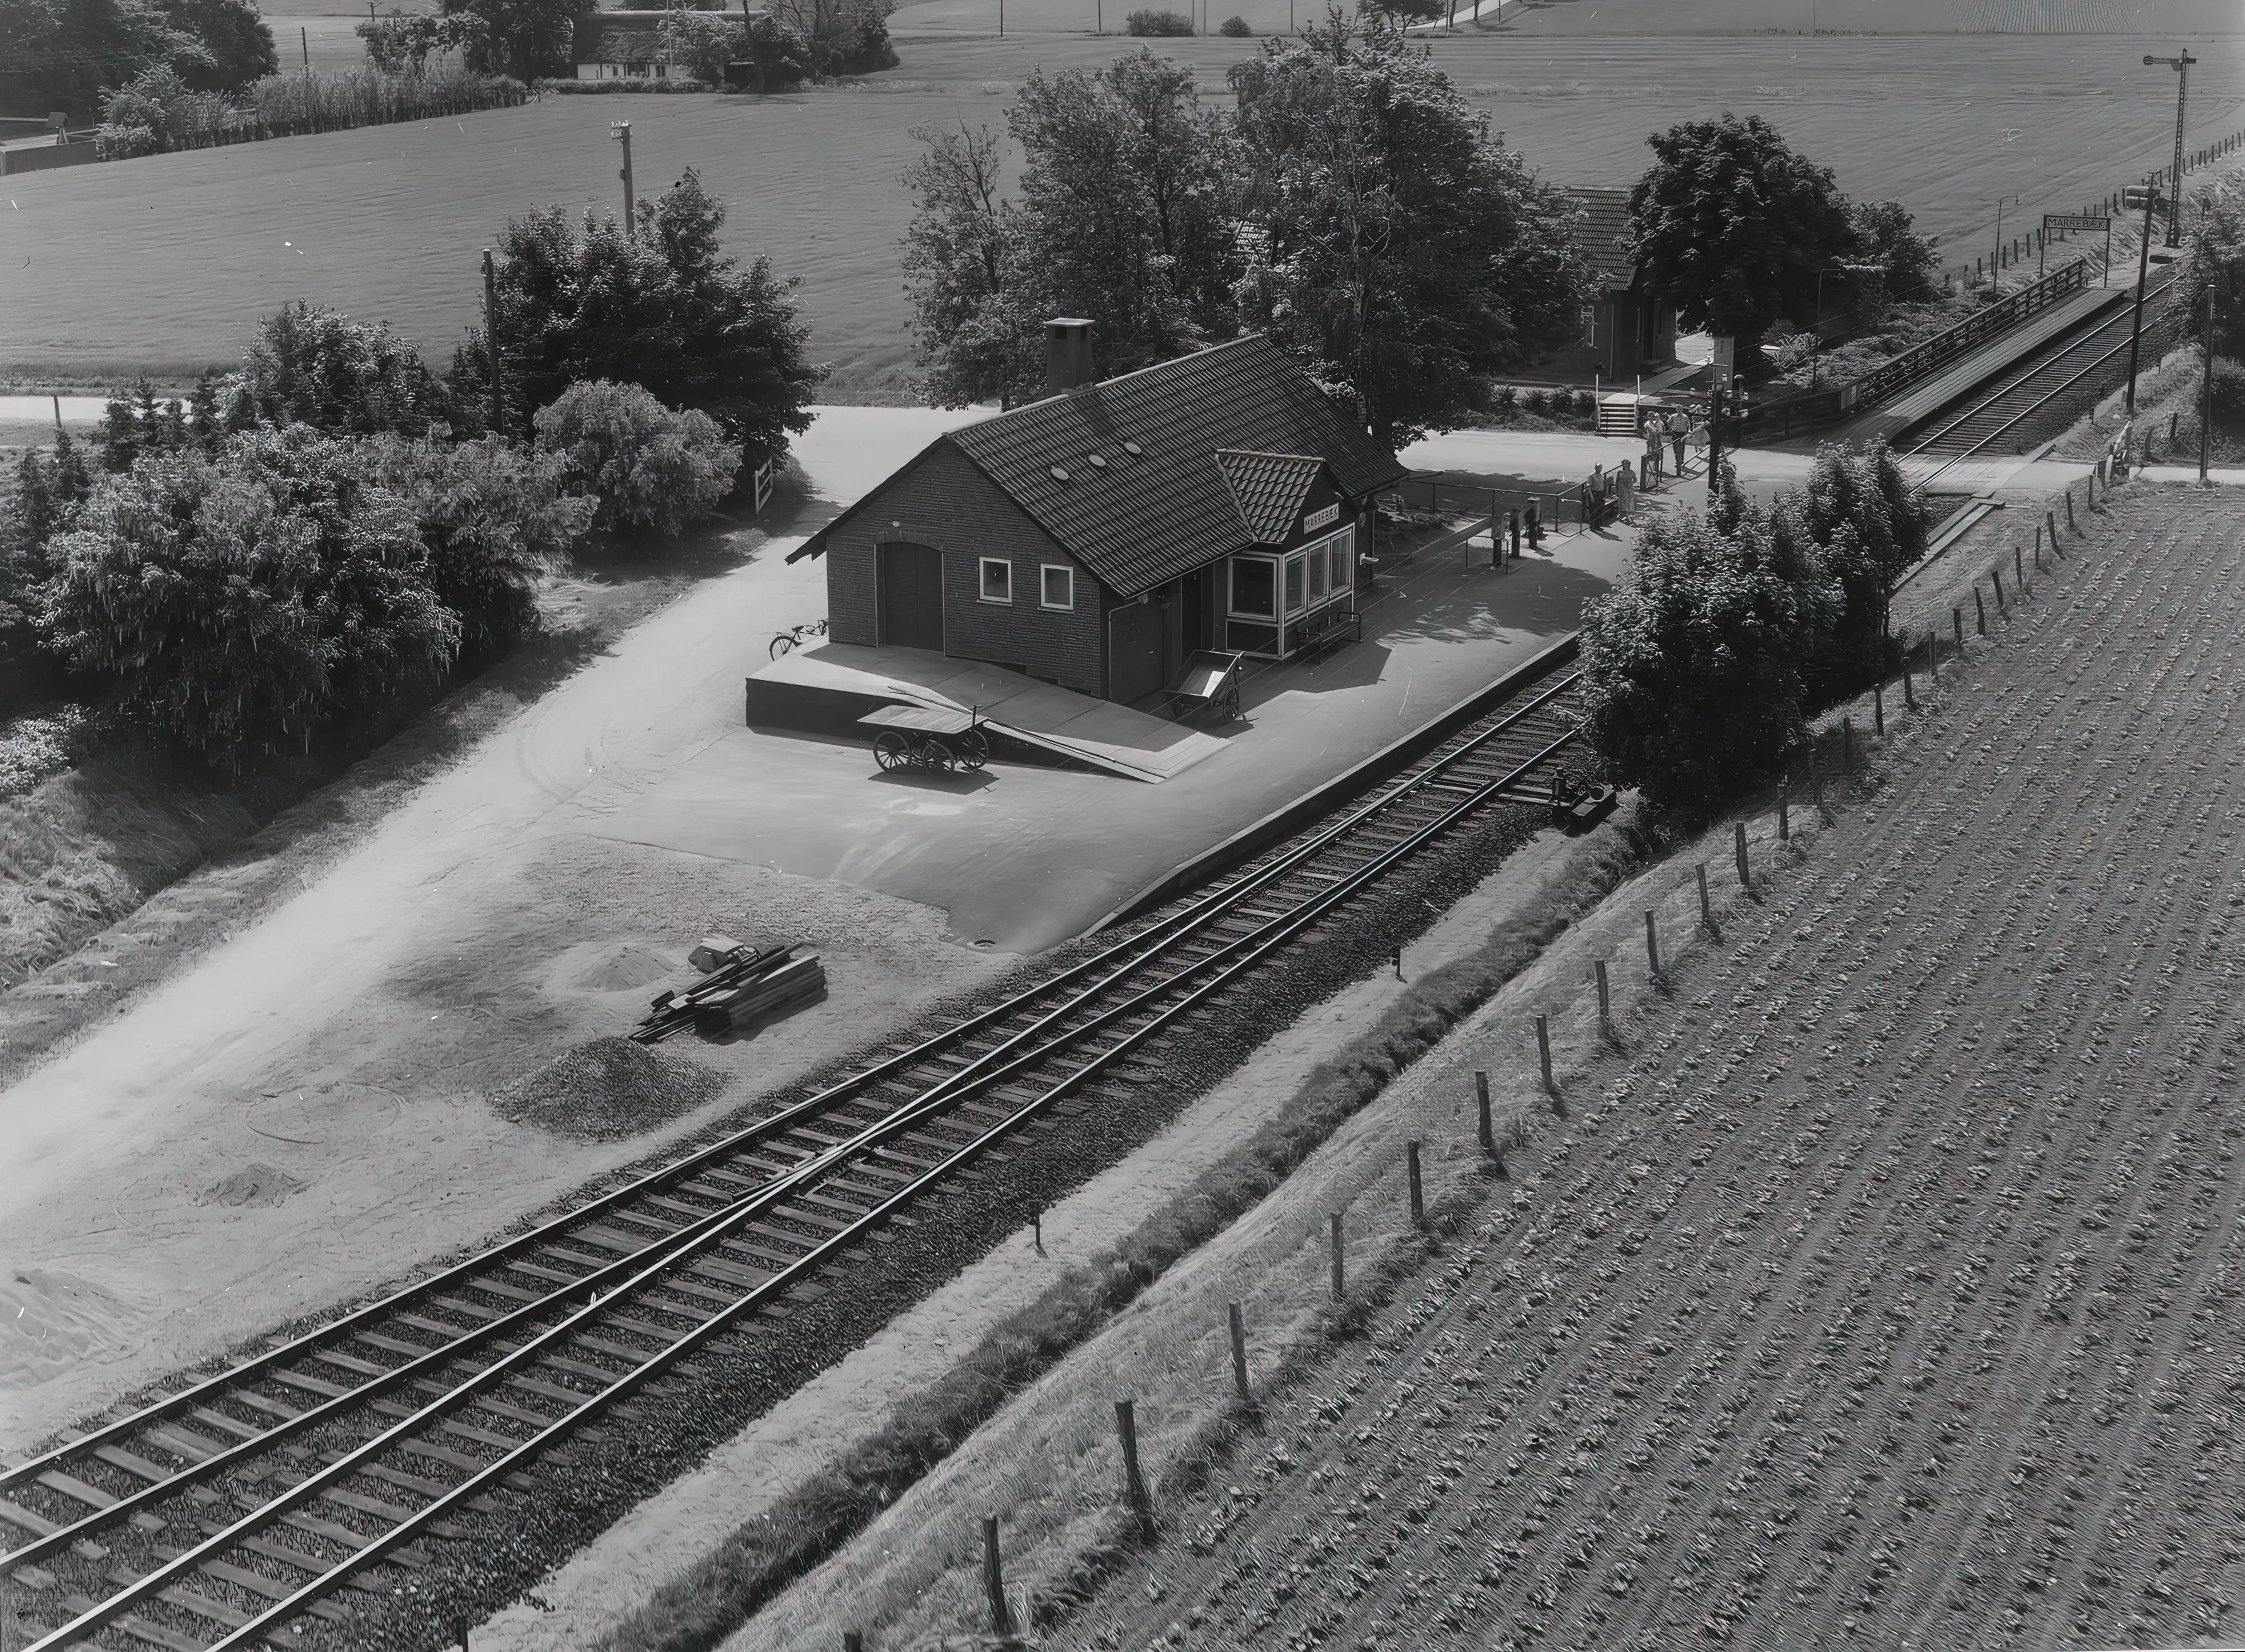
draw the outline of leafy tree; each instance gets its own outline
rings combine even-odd
[[[2202,190],[2194,204],[2196,229],[2191,248],[2183,261],[2174,312],[2187,318],[2188,335],[2203,342],[2207,290],[2211,285],[2215,297],[2214,349],[2218,357],[2245,358],[2245,199]]]
[[[112,395],[108,401],[98,440],[105,470],[125,471],[143,452],[176,452],[190,446],[208,444],[214,434],[208,413],[213,391],[207,373],[198,382],[193,411],[176,397],[159,402],[144,377],[130,396]]]
[[[672,411],[639,386],[595,381],[575,383],[535,416],[539,451],[559,457],[568,484],[598,498],[597,525],[612,529],[643,529],[674,538],[729,491],[741,461],[740,449],[727,443],[716,422],[697,410]]]
[[[1004,144],[987,126],[970,131],[962,122],[957,133],[930,126],[913,129],[926,152],[902,176],[916,200],[916,211],[904,238],[902,262],[912,301],[925,393],[936,405],[957,408],[993,401],[1009,407],[1017,394],[1034,383],[1034,304],[1011,286],[1016,209],[1001,196]]]
[[[0,645],[10,652],[25,652],[37,642],[37,619],[43,592],[52,571],[49,546],[54,535],[70,525],[80,503],[93,490],[94,474],[84,453],[64,429],[57,429],[51,456],[33,446],[24,449],[17,463],[14,490],[0,498]]]
[[[236,430],[257,424],[302,423],[331,435],[367,435],[383,430],[419,437],[444,420],[448,410],[447,393],[413,347],[386,322],[359,322],[328,307],[295,300],[263,321],[238,370],[226,380],[219,398],[226,427]]]
[[[1351,17],[1336,11],[1299,37],[1269,41],[1258,57],[1230,71],[1247,173],[1243,233],[1250,264],[1238,287],[1242,320],[1298,355],[1333,394],[1353,403],[1376,437],[1397,447],[1430,429],[1453,427],[1494,410],[1494,377],[1548,353],[1578,333],[1581,288],[1563,198],[1536,180],[1518,155],[1501,147],[1447,77],[1384,16]]]
[[[411,509],[398,495],[366,483],[354,446],[298,426],[234,435],[215,452],[153,456],[97,485],[71,526],[50,544],[57,568],[42,615],[58,650],[80,670],[110,680],[113,715],[146,734],[232,766],[254,751],[305,746],[322,730],[355,726],[436,685],[456,652],[458,624],[436,597]]]
[[[1190,37],[1196,32],[1191,18],[1186,14],[1166,9],[1150,7],[1135,10],[1128,14],[1125,20],[1126,32],[1134,37]]]
[[[690,167],[677,186],[639,206],[637,238],[627,238],[614,219],[587,212],[576,227],[559,205],[509,222],[499,240],[497,283],[503,380],[515,430],[578,381],[607,380],[640,384],[665,404],[709,414],[754,464],[781,455],[790,435],[809,429],[811,398],[824,372],[807,358],[809,328],[798,319],[790,295],[797,281],[778,278],[763,257],[744,269],[722,254],[718,235],[725,213]],[[462,411],[488,405],[488,348],[479,329],[472,329],[451,367],[451,383]]]
[[[430,438],[410,441],[387,433],[367,439],[360,454],[368,480],[406,500],[429,553],[429,577],[437,598],[458,620],[463,650],[477,653],[496,653],[538,629],[538,590],[591,528],[597,500],[568,491],[567,462],[562,456],[518,448],[494,436],[456,444]]]
[[[1894,301],[1912,301],[1930,296],[1939,263],[1936,240],[1916,234],[1911,215],[1898,200],[1851,203],[1848,213],[1856,239],[1852,259],[1857,263],[1876,265],[1882,298]]]
[[[566,76],[573,72],[573,18],[582,8],[575,0],[440,0],[440,14],[446,17],[473,17],[483,26],[462,38],[464,66],[477,73],[509,76],[526,82],[540,77]]]
[[[1242,38],[1252,37],[1253,31],[1241,16],[1235,15],[1224,20],[1217,30],[1218,34],[1225,37]]]
[[[447,15],[393,13],[389,18],[370,19],[356,26],[371,66],[387,74],[417,77],[424,75],[431,57],[458,50],[465,59],[489,58],[488,25],[483,17],[464,10]]]
[[[1794,153],[1767,119],[1726,113],[1719,118],[1683,123],[1646,139],[1657,159],[1631,194],[1631,234],[1633,254],[1656,291],[1676,304],[1680,324],[1735,337],[1746,352],[1781,317],[1804,322],[1813,315],[1817,272],[1849,257],[1857,245],[1857,228],[1833,173]]]
[[[1216,114],[1201,105],[1190,68],[1141,49],[1097,72],[1032,73],[1008,112],[1008,125],[1025,158],[1020,186],[1015,278],[1048,315],[1071,315],[1095,321],[1094,349],[1102,377],[1171,358],[1231,330],[1231,285],[1238,272],[1229,213],[1228,137]]]
[[[722,85],[729,63],[745,58],[750,50],[748,34],[741,23],[724,14],[675,9],[662,19],[658,30],[659,50],[666,61],[683,66],[693,78],[710,85]]]
[[[201,41],[145,0],[0,0],[0,105],[23,112],[64,111],[80,124],[94,116],[101,88],[123,86],[145,69],[161,66],[180,73],[214,71],[215,61]]]
[[[1821,449],[1805,489],[1784,496],[1775,514],[1812,545],[1827,578],[1836,583],[1840,604],[1819,636],[1806,669],[1810,703],[1820,706],[1854,694],[1892,667],[1896,651],[1889,634],[1889,600],[1896,581],[1925,555],[1932,518],[1922,491],[1912,484],[1884,443],[1864,449],[1827,444]]]
[[[197,91],[233,93],[279,70],[278,54],[272,31],[251,0],[155,0],[159,10],[174,29],[194,38],[202,46],[202,60],[180,66],[187,85]]]
[[[889,0],[778,0],[769,15],[802,40],[806,71],[820,75],[867,73],[895,66],[899,60],[889,34],[886,19],[892,7]]]
[[[1586,733],[1618,782],[1639,786],[1655,815],[1681,824],[1697,824],[1736,788],[1765,775],[1794,749],[1803,737],[1804,674],[1811,647],[1837,599],[1801,541],[1749,508],[1730,531],[1695,511],[1654,521],[1640,537],[1636,559],[1614,591],[1588,606],[1583,617],[1581,650]]]

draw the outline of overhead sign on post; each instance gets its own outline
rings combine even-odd
[[[2078,232],[2106,233],[2113,227],[2110,217],[2077,214],[2045,214],[2042,227],[2048,232]]]

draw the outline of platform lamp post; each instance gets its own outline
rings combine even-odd
[[[631,139],[631,123],[627,120],[611,122],[610,133],[621,146],[622,165],[618,175],[624,186],[625,223],[627,239],[636,240]]]
[[[2188,75],[2189,67],[2199,62],[2185,50],[2179,57],[2163,58],[2147,54],[2142,59],[2144,66],[2165,65],[2174,69],[2178,75],[2178,98],[2172,171],[2174,208],[2170,213],[2165,247],[2173,248],[2180,247],[2180,207]]]

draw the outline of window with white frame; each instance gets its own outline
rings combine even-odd
[[[1298,612],[1302,608],[1304,600],[1304,557],[1299,552],[1288,558],[1285,565],[1285,607],[1288,613]]]
[[[1010,604],[1012,600],[1011,578],[1012,564],[1005,559],[982,558],[980,561],[980,598],[984,602]]]
[[[1060,565],[1041,565],[1040,603],[1044,609],[1066,611],[1073,608],[1073,568]]]
[[[1307,599],[1313,604],[1322,600],[1326,592],[1327,558],[1327,545],[1322,542],[1310,548],[1306,554],[1307,586]]]

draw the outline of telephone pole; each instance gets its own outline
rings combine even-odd
[[[492,249],[485,248],[483,254],[483,269],[486,309],[485,318],[491,383],[490,425],[493,433],[505,437],[504,403],[501,382],[501,354],[498,324],[495,268]]]
[[[2208,480],[2209,440],[2213,406],[2213,363],[2214,357],[2214,327],[2215,294],[2210,270],[2208,274],[2202,375],[2201,422],[2199,461],[2199,482],[2203,486]]]
[[[2147,280],[2149,248],[2153,211],[2159,196],[2156,174],[2145,185],[2145,218],[2140,246],[2140,269],[2133,305],[2126,408],[2129,416],[2134,413],[2143,308]]]
[[[2183,170],[2185,123],[2189,67],[2200,61],[2190,55],[2186,48],[2179,57],[2161,58],[2147,54],[2142,60],[2145,66],[2167,65],[2178,72],[2178,98],[2172,170],[2173,200],[2165,246],[2172,249],[2180,246],[2180,207],[2181,177]]]

